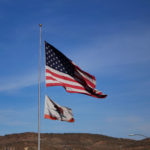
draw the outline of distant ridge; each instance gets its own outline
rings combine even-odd
[[[79,133],[66,133],[62,134],[46,133],[41,133],[41,150],[150,150],[150,139],[146,139],[138,141],[134,140],[110,137],[102,135],[97,134]],[[3,136],[0,136],[0,150],[37,150],[37,142],[38,136],[37,138],[37,133],[27,132],[25,133],[15,134],[11,134]]]

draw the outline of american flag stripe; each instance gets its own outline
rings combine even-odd
[[[54,86],[56,82],[56,84],[59,85],[66,87],[70,87],[71,88],[85,90],[85,88],[81,85],[80,84],[76,85],[72,83],[65,80],[59,79],[57,77],[57,81],[59,82],[52,81],[54,80],[49,80],[46,82],[46,86],[47,84],[50,85],[52,83]]]
[[[76,68],[76,70],[81,76],[82,74],[82,76],[85,80],[89,81],[90,84],[92,84],[94,85],[91,87],[95,88],[96,86],[96,81],[95,77],[86,72],[82,70],[76,65],[72,62],[72,64],[74,64]],[[76,75],[78,75],[77,72]],[[92,83],[90,83],[90,82],[91,82]]]
[[[46,80],[53,80],[53,79],[63,83],[73,84],[79,86],[81,85],[79,83],[75,81],[67,80],[67,79],[56,74],[53,74],[53,75],[49,73],[47,74],[46,72]]]
[[[82,73],[83,72],[78,71],[76,72],[75,73],[76,77],[74,78],[80,79],[82,82],[83,78],[84,80],[88,85],[89,86],[93,88],[95,88],[95,81],[89,78]],[[77,72],[78,72],[78,73],[77,74]],[[79,74],[80,74],[80,75],[79,76]]]
[[[66,91],[70,93],[80,93],[84,94],[94,97],[98,98],[97,97],[97,96],[90,93],[84,90],[79,90],[71,88],[66,88]],[[100,98],[104,98],[102,92],[98,92],[97,94],[103,96]],[[99,97],[100,97],[100,96],[99,95]]]
[[[69,75],[62,72],[56,70],[46,65],[46,72],[50,72],[51,73],[52,72],[60,75],[66,77],[73,79],[74,78]]]
[[[84,77],[85,76],[92,81],[94,81],[96,84],[96,81],[95,76],[92,75],[84,71],[74,63],[72,61],[72,64],[77,68],[75,69],[83,73]]]
[[[64,86],[62,84],[58,83],[46,83],[46,87],[51,86]]]
[[[74,77],[74,78],[69,75],[58,71],[54,69],[49,67],[50,66],[46,66],[46,76],[50,76],[53,77],[53,76],[56,77],[69,81],[76,83],[82,82],[83,78],[85,82],[86,80],[86,82],[90,87],[95,88],[95,82],[94,78],[93,80],[90,78],[89,78],[82,73],[81,71],[77,70],[76,71],[80,72],[78,73],[75,72],[76,76],[77,76],[77,77]],[[82,76],[83,77],[78,76],[77,75],[80,73]],[[82,78],[81,79],[81,80],[78,79]],[[49,72],[49,75],[48,74]],[[78,81],[80,82],[77,82]]]
[[[74,81],[67,80],[66,78],[62,77],[57,74],[52,73],[54,74],[47,73],[49,74],[46,73],[46,79],[47,81],[55,79],[53,80],[55,80],[59,82],[59,83],[63,83],[67,85],[67,84],[70,85],[68,84],[72,85],[77,86],[82,86],[83,88],[83,86],[74,80]]]
[[[47,84],[51,84],[49,83],[56,84],[61,84],[62,86],[62,84],[54,79],[50,78],[52,79],[47,79],[46,85]]]
[[[84,89],[82,90],[83,89],[79,89],[67,87],[65,88],[67,92],[72,93],[81,93],[90,95],[91,94]]]
[[[54,87],[55,82],[58,86],[60,82],[61,87],[62,86],[66,86],[71,88],[85,90],[84,86],[80,84],[78,83],[80,82],[78,82],[71,77],[68,77],[68,74],[67,77],[64,73],[60,73],[62,74],[60,75],[59,76],[60,72],[53,69],[47,66],[46,69],[47,67],[46,72],[46,85],[48,84],[49,87],[50,83],[52,83]],[[63,74],[64,76],[61,75]]]
[[[84,86],[83,86],[79,84],[77,85],[79,86],[75,86],[73,82],[72,84],[71,81],[69,85],[68,82],[66,80],[62,80],[62,79],[56,78],[49,73],[47,74],[46,75],[46,86],[64,86],[67,92],[74,93],[83,93],[91,96],[91,94],[85,90]],[[61,76],[59,77],[61,78]]]
[[[84,90],[86,89],[81,86],[78,86],[70,83],[66,83],[66,81],[60,80],[58,81],[60,81],[60,85],[65,86],[63,87],[68,87],[78,89],[84,89]],[[51,80],[48,82],[47,83],[51,84],[52,80]],[[58,85],[57,82],[56,84]],[[55,84],[54,82],[53,84]]]
[[[84,87],[84,86],[80,84],[70,76],[64,73],[58,71],[54,69],[49,67],[50,66],[46,66],[46,86],[64,86],[67,92],[72,93],[81,93],[86,94],[91,96],[93,95],[88,92],[87,91]],[[84,79],[88,82],[89,80],[86,79],[88,78]],[[77,84],[79,86],[74,86]],[[102,94],[100,91],[99,94]],[[94,97],[96,97],[95,95]],[[70,81],[72,82],[69,82]]]
[[[53,78],[53,76],[57,78],[57,77],[62,79],[74,82],[76,82],[72,77],[68,77],[64,75],[60,75],[58,71],[52,72],[54,71],[50,69],[46,69],[46,76],[52,76]]]
[[[61,73],[58,71],[51,68],[47,66],[46,67],[46,80],[50,80],[47,78],[51,77],[51,79],[54,79],[58,81],[64,83],[62,82],[67,83],[69,83],[73,85],[76,85],[84,87],[80,84],[78,83],[80,82],[78,82],[73,78],[71,76],[67,75],[66,74],[61,72]]]

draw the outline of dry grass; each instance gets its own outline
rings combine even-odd
[[[73,134],[69,133],[71,134],[41,134],[41,150],[150,150],[150,139],[147,139],[139,141],[124,139],[115,138],[106,136],[94,134]],[[10,135],[0,136],[0,150],[24,150],[25,147],[28,147],[28,150],[37,150],[37,134],[35,133],[23,133],[19,134],[14,134]]]

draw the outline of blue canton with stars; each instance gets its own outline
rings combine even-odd
[[[45,49],[46,61],[46,65],[58,71],[68,74],[72,76],[74,76],[74,73],[75,67],[68,58],[59,51],[54,47],[45,41]]]

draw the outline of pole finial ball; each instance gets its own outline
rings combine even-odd
[[[42,24],[39,24],[40,27],[42,27]]]

